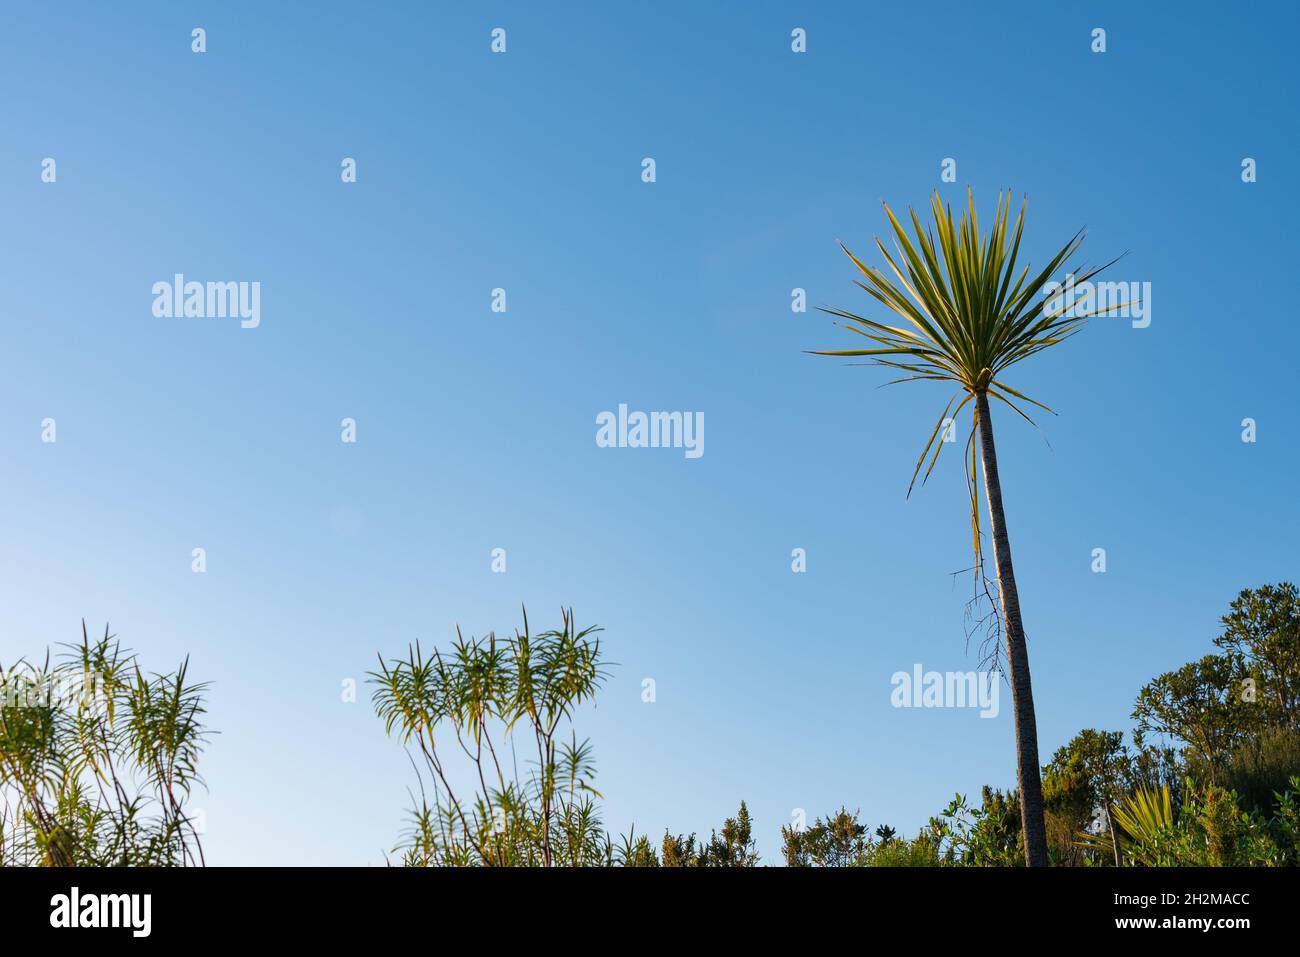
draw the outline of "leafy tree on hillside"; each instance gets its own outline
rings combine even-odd
[[[1252,806],[1269,806],[1292,774],[1300,773],[1300,595],[1294,585],[1287,582],[1242,591],[1222,619],[1224,630],[1213,642],[1221,650],[1156,677],[1140,691],[1133,716],[1139,722],[1135,737],[1141,745],[1149,734],[1166,735],[1180,746],[1187,771],[1200,782],[1239,790]]]
[[[1251,590],[1243,590],[1231,604],[1229,613],[1222,618],[1225,631],[1213,640],[1229,661],[1234,678],[1250,693],[1246,695],[1257,707],[1256,724],[1270,727],[1300,727],[1300,592],[1294,584],[1283,582]]]
[[[1137,722],[1141,741],[1148,734],[1166,735],[1184,744],[1184,750],[1214,764],[1224,759],[1236,744],[1243,741],[1256,721],[1257,709],[1242,699],[1242,690],[1232,661],[1225,655],[1208,654],[1177,669],[1158,676],[1140,690],[1133,715]]]

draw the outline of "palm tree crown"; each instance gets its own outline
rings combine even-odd
[[[898,284],[881,269],[868,266],[841,244],[865,279],[854,283],[909,322],[910,327],[891,326],[835,307],[820,310],[848,321],[836,324],[876,343],[872,348],[812,351],[818,356],[873,357],[873,363],[909,373],[886,384],[920,380],[951,382],[959,387],[940,415],[918,459],[908,491],[909,495],[925,465],[924,485],[944,444],[939,438],[944,422],[982,394],[1000,400],[1033,425],[1022,404],[1053,410],[1009,385],[1001,378],[1010,366],[1076,334],[1088,317],[1124,307],[1127,303],[1080,311],[1063,296],[1051,311],[1041,291],[1044,285],[1081,246],[1085,234],[1081,230],[1030,280],[1030,265],[1017,269],[1025,216],[1025,202],[1012,226],[1009,220],[1011,193],[1000,194],[992,230],[981,235],[972,191],[968,190],[968,209],[956,223],[951,207],[943,205],[936,191],[931,200],[934,230],[925,229],[915,210],[909,210],[916,240],[912,239],[887,204],[883,205],[893,230],[896,250],[892,255],[879,238],[875,241]],[[977,572],[981,553],[975,475],[977,414],[966,443],[967,467]],[[1085,283],[1114,261],[1079,274],[1075,286]]]

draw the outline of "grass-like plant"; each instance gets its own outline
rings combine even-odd
[[[426,654],[418,643],[408,648],[407,657],[385,662],[369,677],[376,685],[373,703],[389,734],[398,736],[419,761],[420,792],[408,838],[400,847],[403,863],[412,866],[583,866],[607,863],[615,853],[600,819],[590,743],[578,741],[570,723],[575,708],[592,698],[606,676],[596,627],[579,629],[570,610],[562,612],[560,628],[533,634],[524,611],[522,630],[510,636],[465,639],[459,631],[448,651]]]
[[[168,674],[148,674],[107,630],[100,639],[90,640],[83,621],[83,637],[52,665],[48,654],[41,666],[22,660],[0,670],[0,866],[181,866],[203,864],[200,828],[188,804],[200,781],[196,765],[209,733],[203,724],[205,685],[188,681],[188,660]]]

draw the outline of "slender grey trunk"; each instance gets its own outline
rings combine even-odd
[[[1115,867],[1121,867],[1121,857],[1118,843],[1119,839],[1111,815],[1110,810],[1109,795],[1106,796],[1106,814],[1107,826],[1112,839]]]
[[[976,399],[976,413],[980,434],[981,453],[1007,654],[1008,675],[1012,691],[1017,753],[1017,772],[1026,862],[1027,866],[1048,866],[1048,859],[1034,707],[1027,651],[1003,505],[992,424],[987,394],[981,392]]]

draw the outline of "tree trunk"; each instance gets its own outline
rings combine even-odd
[[[980,433],[981,453],[1007,655],[1008,675],[1012,691],[1018,766],[1017,773],[1026,861],[1027,866],[1048,866],[1048,860],[1035,717],[1027,650],[1003,506],[994,438],[987,395],[981,392],[976,399],[976,412]]]

